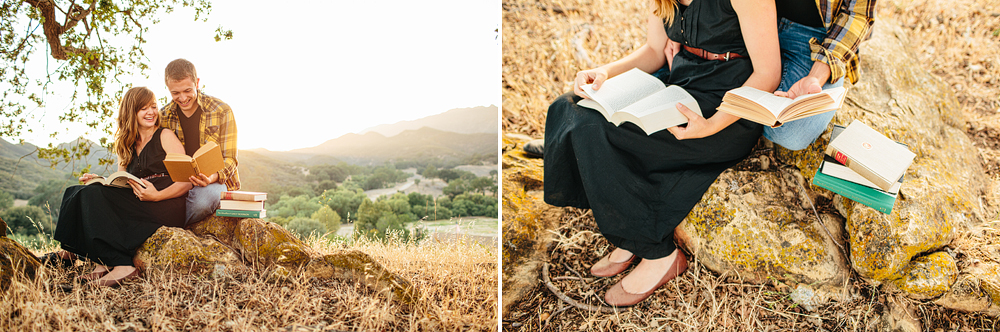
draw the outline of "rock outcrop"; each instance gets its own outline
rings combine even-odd
[[[5,291],[10,287],[12,283],[20,279],[34,279],[37,269],[41,266],[41,262],[27,249],[15,241],[5,236],[0,236],[0,292]],[[0,218],[0,229],[5,235],[8,225]]]
[[[355,281],[405,304],[416,304],[420,294],[407,280],[387,270],[368,255],[356,250],[350,250],[324,255],[315,251],[279,225],[259,219],[247,219],[212,216],[185,229],[162,227],[140,247],[134,259],[135,265],[145,270],[167,271],[219,277],[234,273],[242,273],[250,270],[265,271],[276,277],[285,277],[304,272],[306,277],[329,278]]]

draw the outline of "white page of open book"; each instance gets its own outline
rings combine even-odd
[[[598,103],[604,106],[606,112],[610,114],[622,109],[635,102],[665,87],[661,81],[637,68],[632,69],[607,80],[602,84],[599,90],[592,89],[593,84],[586,84],[581,87],[585,94]]]
[[[638,123],[650,134],[649,128],[667,128],[687,123],[688,119],[676,109],[676,104],[680,102],[697,114],[702,115],[701,110],[696,100],[680,86],[671,85],[665,89],[659,91],[613,114],[612,118],[617,123],[627,120]]]

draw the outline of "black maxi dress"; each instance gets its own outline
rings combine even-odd
[[[678,140],[666,129],[648,136],[632,123],[626,122],[617,127],[595,111],[575,105],[579,98],[571,92],[561,96],[551,104],[547,114],[544,154],[544,199],[548,204],[591,209],[602,234],[613,244],[646,259],[662,258],[671,254],[676,248],[672,238],[674,230],[701,198],[720,173],[748,156],[763,130],[760,125],[741,119],[714,135],[700,139]],[[678,6],[672,26],[664,26],[671,40],[714,53],[732,52],[748,56],[736,14],[729,0],[694,0],[690,6]],[[668,71],[666,66],[655,74],[666,83],[682,86],[697,100],[705,118],[713,116],[726,91],[739,87],[748,79],[753,70],[749,57],[727,61],[705,60],[683,49],[673,60],[673,71]]]
[[[157,202],[140,201],[130,188],[120,188],[94,184],[71,186],[65,190],[54,238],[60,242],[63,249],[107,266],[133,265],[133,257],[136,250],[161,226],[184,227],[186,194],[179,197]],[[157,190],[162,190],[173,184],[163,163],[166,153],[163,149],[160,139],[160,133],[165,129],[159,128],[140,153],[133,152],[132,160],[126,168],[128,172],[140,178],[145,178],[152,183]]]

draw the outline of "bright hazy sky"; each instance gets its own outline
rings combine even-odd
[[[195,63],[205,93],[221,98],[232,107],[238,124],[240,149],[264,148],[279,151],[315,146],[327,140],[377,125],[421,118],[455,108],[500,105],[501,51],[499,35],[501,8],[498,0],[364,1],[294,1],[286,3],[226,0],[213,0],[208,22],[194,22],[192,10],[178,10],[149,29],[144,49],[149,61],[148,79],[138,76],[122,81],[151,88],[159,98],[169,96],[163,81],[163,69],[172,59],[185,58]],[[67,127],[56,120],[63,106],[50,103],[45,110],[33,110],[40,124],[32,124],[35,133],[22,136],[29,142],[40,145],[70,141],[86,131],[75,128],[51,140],[48,133]],[[220,25],[235,32],[233,40],[214,42],[214,31]]]

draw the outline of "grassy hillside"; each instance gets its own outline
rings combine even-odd
[[[388,137],[394,136],[405,130],[415,130],[424,127],[450,132],[467,134],[482,133],[489,133],[496,134],[498,130],[498,121],[499,115],[497,106],[492,105],[487,107],[478,107],[453,109],[443,113],[411,121],[403,121],[392,124],[384,124],[363,130],[361,133],[376,132]]]
[[[389,138],[373,131],[362,135],[351,133],[323,143],[315,147],[288,151],[294,154],[309,154],[330,156],[352,164],[379,165],[388,161],[396,162],[421,160],[434,161],[441,165],[452,163],[460,163],[474,155],[490,155],[495,160],[498,149],[497,134],[459,134],[424,127],[416,130],[407,130]]]

